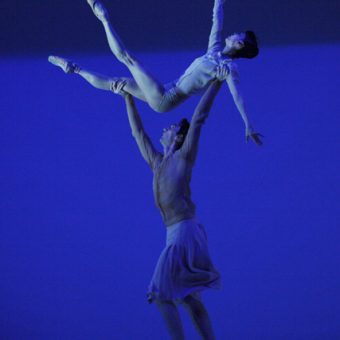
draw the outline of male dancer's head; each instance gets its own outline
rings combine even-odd
[[[163,133],[161,137],[160,142],[165,150],[170,149],[170,148],[176,150],[180,149],[184,141],[190,126],[190,124],[187,119],[183,118],[178,124],[174,124],[167,128],[163,128]]]

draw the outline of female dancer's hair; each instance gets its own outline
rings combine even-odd
[[[234,53],[233,57],[236,58],[246,58],[250,59],[255,57],[258,55],[259,51],[258,47],[257,38],[254,32],[252,31],[247,31],[245,32],[244,47]]]
[[[189,129],[190,125],[189,121],[185,118],[183,118],[178,124],[180,128],[176,134],[177,136],[182,134],[183,138],[181,138],[180,142],[177,142],[175,147],[175,151],[176,150],[180,149],[183,144]]]

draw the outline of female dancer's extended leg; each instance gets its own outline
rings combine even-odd
[[[110,23],[108,14],[105,8],[99,0],[87,0],[94,13],[103,24],[109,45],[111,50],[118,60],[126,65],[131,73],[138,86],[143,93],[147,102],[156,112],[165,92],[164,86],[157,80],[128,52],[117,34]]]
[[[130,78],[118,78],[110,77],[94,72],[84,69],[80,67],[75,63],[66,59],[60,57],[54,56],[50,56],[49,61],[56,66],[62,68],[64,72],[69,74],[72,73],[78,74],[82,77],[93,86],[98,89],[110,91],[117,93],[121,93],[122,90],[141,100],[146,101],[143,93],[138,86],[134,79]]]
[[[137,98],[143,101],[146,101],[145,97],[143,93],[140,89],[135,81],[131,78],[111,78],[107,76],[97,73],[89,71],[81,68],[78,74],[90,83],[90,84],[99,89],[111,91],[119,94],[123,91],[128,93]]]

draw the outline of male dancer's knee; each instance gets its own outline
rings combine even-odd
[[[201,301],[189,295],[185,299],[184,297],[183,303],[184,307],[186,307],[192,315],[194,317],[199,319],[205,316],[206,315],[206,311]]]

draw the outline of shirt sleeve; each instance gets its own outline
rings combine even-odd
[[[161,155],[154,147],[149,137],[146,133],[143,126],[140,116],[136,108],[134,101],[131,96],[126,99],[128,117],[133,136],[135,139],[139,149],[144,159],[149,165],[153,170],[161,157]]]
[[[226,81],[235,104],[246,126],[250,125],[249,124],[248,116],[245,102],[242,93],[240,83],[240,78],[238,70],[235,64],[233,64],[230,70],[230,74],[227,76]]]
[[[226,78],[226,82],[228,86],[234,100],[238,100],[241,96],[240,79],[240,78],[237,66],[233,63],[234,64],[229,65],[230,72]]]
[[[208,52],[218,51],[222,50],[222,44],[223,46],[222,37],[223,26],[224,12],[224,1],[226,0],[215,0],[214,4],[212,20],[212,26],[210,34],[208,48]]]
[[[197,156],[199,140],[202,127],[206,120],[208,116],[214,100],[221,86],[221,82],[215,80],[208,88],[202,97],[199,103],[191,120],[189,129],[187,135],[183,144],[180,150],[183,157],[189,160],[193,163],[195,162]]]
[[[240,77],[238,68],[235,62],[233,62],[228,65],[230,71],[227,77],[227,80],[229,80],[229,79],[234,82],[238,84],[240,83]]]

